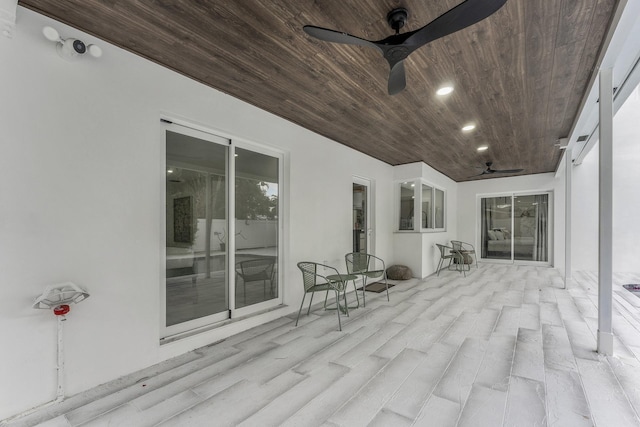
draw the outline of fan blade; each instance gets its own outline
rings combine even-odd
[[[478,22],[488,17],[497,11],[505,4],[507,0],[466,0],[443,14],[420,29],[414,31],[406,40],[406,45],[414,45],[421,46],[437,39],[461,30]]]
[[[486,171],[483,171],[482,173],[475,175],[473,175],[466,178],[472,178],[484,175],[486,174]]]
[[[389,76],[388,85],[388,91],[389,95],[394,95],[400,92],[405,89],[406,83],[406,76],[403,61],[399,61],[391,68]]]
[[[374,49],[381,50],[378,46],[372,42],[349,34],[328,29],[309,25],[304,25],[303,30],[309,35],[320,40],[329,42],[362,46],[376,48]]]
[[[511,169],[509,170],[493,170],[493,172],[498,173],[518,173],[524,171],[524,169]]]

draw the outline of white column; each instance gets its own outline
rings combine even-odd
[[[234,317],[233,313],[236,308],[236,299],[235,301],[237,283],[235,269],[235,258],[236,246],[235,237],[236,233],[235,192],[235,180],[236,168],[235,153],[236,147],[229,141],[227,161],[227,173],[226,180],[227,188],[226,207],[228,228],[226,249],[227,253],[227,275],[230,286],[226,286],[227,298],[229,305],[229,312],[231,317]]]
[[[567,147],[565,153],[565,265],[564,288],[566,289],[571,278],[572,274],[571,249],[571,218],[572,196],[572,149]]]
[[[613,354],[612,314],[612,203],[613,180],[612,178],[613,160],[612,152],[613,132],[613,70],[609,68],[600,70],[599,126],[599,231],[598,318],[598,338],[597,351],[602,354],[609,355]]]

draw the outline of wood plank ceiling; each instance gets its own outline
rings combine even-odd
[[[339,30],[365,39],[378,40],[393,34],[386,21],[387,12],[399,6],[409,9],[409,21],[403,32],[417,29],[458,4],[461,0],[245,0],[239,1],[147,0],[20,0],[19,4],[77,28],[392,165],[422,161],[458,182],[506,175],[471,176],[480,173],[485,162],[493,160],[495,169],[524,168],[523,175],[554,171],[562,153],[554,145],[560,137],[568,136],[590,79],[617,0],[510,0],[495,14],[477,24],[422,47],[406,59],[407,88],[395,97],[387,94],[388,65],[378,52],[364,47],[321,42],[306,35],[301,28],[307,24]],[[434,93],[443,83],[453,83],[455,91],[441,98]],[[470,121],[478,127],[465,134],[460,128]],[[481,154],[476,148],[486,144],[490,148]]]

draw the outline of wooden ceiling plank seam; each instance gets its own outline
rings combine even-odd
[[[574,34],[558,38],[557,48],[563,53],[562,60],[566,63],[568,57],[572,64],[570,75],[562,76],[562,83],[555,78],[555,74],[558,70],[554,69],[552,92],[562,105],[555,105],[554,112],[548,116],[552,121],[551,128],[559,130],[554,135],[550,136],[553,143],[557,139],[567,135],[570,129],[566,117],[569,102],[573,101],[575,104],[575,99],[570,96],[572,92],[578,90],[581,98],[587,87],[576,87],[578,74],[575,70],[579,69],[580,63],[587,48],[588,36],[593,30],[593,25],[596,13],[596,0],[589,2],[573,2],[567,1],[563,3],[563,9],[569,8],[569,5],[573,6],[573,13],[567,13],[566,19],[583,22],[588,21],[588,25],[581,26],[579,31]],[[575,13],[579,13],[584,19],[576,18]],[[602,38],[603,33],[600,33],[600,38]],[[560,27],[566,29],[566,25]],[[589,16],[588,20],[583,17]]]
[[[551,8],[545,0],[539,0],[535,3],[529,0],[525,4],[525,15],[530,17],[525,21],[526,41],[526,63],[528,79],[525,93],[527,97],[529,106],[528,135],[528,140],[534,140],[543,134],[547,121],[549,97],[550,93],[549,84],[551,80],[555,47],[555,36],[544,38],[545,34],[556,34],[558,25],[558,19],[560,3],[554,3],[555,7]],[[525,159],[521,155],[520,160]],[[532,17],[536,17],[535,21]]]
[[[592,11],[592,16],[588,26],[589,30],[585,39],[585,43],[580,53],[580,60],[574,77],[570,94],[572,102],[568,102],[565,111],[563,115],[565,122],[563,127],[565,131],[563,135],[567,136],[578,112],[580,102],[588,88],[587,86],[592,74],[597,72],[595,66],[601,46],[602,41],[607,31],[609,21],[615,8],[616,0],[599,0]],[[575,107],[572,111],[568,111],[570,104]],[[579,70],[585,70],[582,74]]]

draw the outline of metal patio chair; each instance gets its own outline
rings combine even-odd
[[[466,259],[466,255],[473,256],[475,263],[477,269],[478,265],[476,253],[474,246],[472,244],[460,241],[455,240],[451,240],[452,246],[454,250],[458,250]]]
[[[456,265],[456,270],[462,272],[466,278],[466,273],[463,255],[457,250],[452,247],[446,246],[447,245],[436,244],[440,252],[440,258],[437,269],[437,275],[438,277],[440,272],[444,267],[444,261],[449,260],[447,267],[448,271],[450,269],[452,262]]]
[[[297,327],[300,314],[307,294],[311,292],[311,296],[307,315],[309,315],[313,298],[314,292],[325,292],[325,300],[324,309],[331,309],[327,307],[327,300],[329,291],[335,292],[336,305],[336,309],[338,317],[339,329],[341,331],[341,326],[340,311],[342,311],[348,316],[348,306],[346,298],[346,285],[349,280],[356,280],[356,276],[345,274],[341,274],[333,267],[309,261],[304,261],[297,264],[302,273],[303,278],[304,292],[296,322]],[[340,303],[341,293],[344,300],[344,307]],[[328,271],[331,274],[323,274]]]
[[[366,307],[365,293],[368,279],[375,279],[382,278],[384,282],[388,301],[390,302],[385,263],[382,259],[373,255],[359,252],[345,254],[345,260],[348,274],[359,275],[363,278],[363,285],[362,289],[363,293],[363,307]],[[375,264],[381,264],[383,269],[377,269]]]

